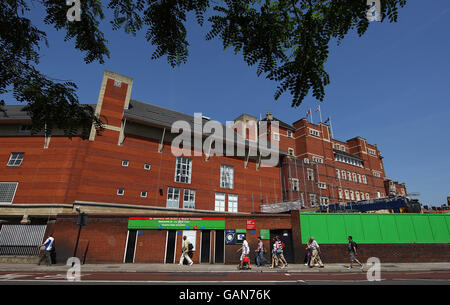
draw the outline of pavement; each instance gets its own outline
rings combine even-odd
[[[190,272],[208,273],[241,272],[249,273],[253,272],[276,273],[274,272],[285,273],[306,273],[323,272],[327,273],[342,272],[356,272],[361,271],[360,267],[355,263],[352,270],[347,269],[349,263],[340,263],[338,264],[327,264],[322,268],[315,267],[310,268],[302,264],[289,264],[287,268],[276,268],[272,269],[266,266],[260,267],[253,265],[251,270],[238,270],[237,265],[211,264],[195,264],[191,266],[186,265],[180,266],[176,264],[87,264],[81,265],[81,272],[111,272],[118,273],[122,272],[129,273],[150,273],[159,272],[168,273],[179,272],[183,273]],[[426,263],[387,263],[381,263],[381,272],[404,272],[443,271],[450,272],[450,262]],[[57,264],[49,266],[43,265],[29,264],[0,263],[0,272],[66,272],[71,266],[63,264]],[[364,271],[367,272],[371,266],[365,264]]]

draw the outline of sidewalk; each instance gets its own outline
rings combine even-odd
[[[238,270],[237,265],[209,264],[195,264],[192,266],[179,266],[176,264],[86,264],[81,266],[81,272],[133,272],[137,273],[156,272],[166,272],[170,273],[177,272],[197,272],[202,273],[211,272],[215,273],[234,272],[265,272],[269,273],[274,272],[287,273],[330,272],[362,272],[356,263],[351,270],[347,269],[349,263],[340,263],[338,264],[326,264],[324,268],[317,268],[319,267],[310,268],[302,264],[291,264],[285,269],[278,268],[272,269],[268,267],[258,267],[254,264],[251,270]],[[381,272],[410,272],[433,271],[445,271],[450,272],[450,262],[446,263],[381,263]],[[62,264],[58,264],[50,266],[31,264],[10,264],[4,263],[0,265],[0,272],[66,272],[71,267]],[[365,265],[364,272],[368,271],[370,267]]]

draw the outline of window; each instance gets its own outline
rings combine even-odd
[[[310,194],[310,199],[311,205],[316,205],[317,202],[317,198],[316,194]]]
[[[7,166],[20,166],[22,162],[24,157],[24,153],[22,152],[13,152],[12,154],[11,152],[10,158],[7,164]]]
[[[319,157],[313,157],[313,161],[317,163],[323,164],[323,159]]]
[[[336,169],[336,175],[339,180],[340,178],[340,170],[338,169]]]
[[[280,141],[280,135],[277,133],[273,132],[272,135],[272,139],[275,141]]]
[[[338,192],[339,199],[343,199],[343,193],[342,189],[339,189]]]
[[[238,212],[238,195],[233,195],[229,194],[228,197],[228,212]]]
[[[123,160],[122,162],[122,166],[127,167],[129,166],[129,161],[127,160]]]
[[[350,199],[349,192],[350,191],[346,190],[344,191],[345,195],[345,199],[348,199],[346,200]]]
[[[299,191],[299,180],[294,178],[291,179],[292,185],[292,190],[295,191]]]
[[[349,181],[352,181],[352,177],[351,172],[347,172],[348,175],[347,176]]]
[[[234,185],[234,169],[232,166],[222,165],[221,164],[220,173],[220,187],[222,188],[233,189]]]
[[[328,205],[329,202],[329,198],[327,197],[320,197],[320,204],[323,205]]]
[[[223,193],[215,193],[215,211],[225,211],[225,194]]]
[[[369,194],[370,193],[366,193],[366,199],[369,200],[370,199]]]
[[[304,158],[303,162],[306,164],[309,164],[310,162],[311,161],[307,158]]]
[[[151,169],[151,165],[149,164],[144,164],[144,169],[146,170],[150,170]]]
[[[288,153],[290,156],[294,156],[294,149],[290,148],[288,148]]]
[[[291,138],[293,137],[293,134],[291,130],[287,130],[287,136]]]
[[[0,203],[3,204],[11,204],[13,201],[16,191],[18,184],[17,182],[0,182]]]
[[[120,188],[118,189],[117,190],[117,195],[122,196],[124,195],[124,189]]]
[[[373,174],[374,176],[380,178],[381,176],[382,175],[378,172],[374,171]]]
[[[147,197],[147,191],[141,191],[140,197],[145,198]]]
[[[355,200],[354,193],[354,191],[350,191],[350,196],[351,200]]]
[[[195,190],[185,189],[184,188],[183,204],[183,208],[192,209],[196,208],[195,207],[195,194],[196,194]]]
[[[346,177],[346,173],[343,169],[342,172],[342,179],[344,180],[348,179]]]
[[[175,176],[175,182],[187,183],[189,184],[191,183],[191,179],[192,161],[190,158],[177,157],[176,161]]]
[[[377,198],[381,198],[381,194],[378,190],[377,193]],[[402,190],[403,190],[403,189],[402,188]]]
[[[319,188],[322,189],[326,189],[326,183],[319,182],[318,185]]]
[[[314,173],[313,169],[308,168],[307,171],[308,181],[314,181]]]
[[[115,80],[114,81],[114,85],[115,87],[119,87],[120,89],[122,82],[121,81]]]
[[[361,183],[362,183],[361,176],[360,174],[356,175],[358,176],[358,182]]]
[[[314,136],[320,137],[320,132],[314,129],[309,129],[310,134]]]
[[[366,184],[367,184],[367,180],[365,175],[363,175],[362,178],[363,183]]]
[[[368,148],[368,152],[371,156],[372,155],[376,156],[376,151],[372,149]]]
[[[360,194],[357,190],[355,193],[356,197],[356,199],[358,202],[361,198],[360,199]]]
[[[168,188],[166,206],[166,207],[171,208],[179,208],[179,202],[180,190],[179,188],[169,187]]]
[[[357,182],[357,177],[356,173],[351,174],[353,175],[353,181],[356,182]]]

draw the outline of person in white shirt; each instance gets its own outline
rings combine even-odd
[[[241,248],[237,250],[237,252],[242,251],[240,259],[240,266],[241,270],[243,268],[244,258],[248,257],[249,253],[250,253],[250,249],[248,243],[245,236],[244,238],[243,236],[243,241],[242,246]],[[250,260],[248,260],[248,269],[251,269],[250,262]]]
[[[42,261],[46,260],[48,266],[52,265],[51,264],[51,252],[53,248],[54,240],[53,234],[50,234],[46,241],[39,246],[43,251],[42,255],[38,263],[38,265],[40,265]]]
[[[190,267],[191,266],[193,265],[193,262],[189,256],[189,245],[190,243],[188,239],[187,241],[187,236],[183,236],[182,254],[180,258],[179,265],[183,265],[184,258],[185,259],[186,259]]]
[[[309,267],[311,268],[314,266],[318,266],[321,268],[325,267],[324,266],[321,260],[319,255],[320,253],[320,248],[317,242],[313,237],[310,238],[311,244],[310,242],[309,246],[312,251],[312,254],[311,259],[309,263]]]

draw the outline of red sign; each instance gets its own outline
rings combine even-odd
[[[246,223],[246,229],[249,230],[255,230],[256,228],[256,222],[253,218],[253,220],[247,220]]]

